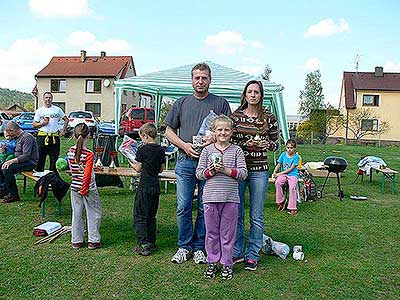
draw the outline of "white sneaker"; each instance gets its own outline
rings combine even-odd
[[[189,251],[183,248],[179,248],[176,253],[175,253],[171,259],[171,263],[172,262],[179,264],[183,263],[183,262],[187,261],[189,255]]]
[[[193,259],[195,264],[202,264],[206,263],[206,257],[203,251],[199,250],[198,250],[194,252],[194,256]]]

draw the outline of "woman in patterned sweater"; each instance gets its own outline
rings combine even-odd
[[[278,129],[276,117],[270,112],[262,106],[264,96],[262,82],[253,80],[247,83],[241,96],[241,106],[230,116],[234,122],[234,129],[232,141],[241,147],[244,153],[247,167],[249,172],[246,180],[239,183],[240,204],[235,246],[233,256],[234,263],[245,261],[245,269],[253,271],[257,269],[258,261],[263,239],[264,223],[264,206],[268,184],[269,174],[269,169],[267,151],[276,151],[278,148]],[[244,211],[245,191],[247,186],[249,187],[250,199],[250,228],[247,248],[245,249]]]

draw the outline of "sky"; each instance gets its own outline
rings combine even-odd
[[[210,61],[254,75],[260,75],[267,64],[272,68],[271,80],[284,86],[283,98],[287,114],[297,114],[300,90],[304,89],[306,75],[312,71],[320,69],[325,101],[337,107],[339,98],[343,71],[355,71],[357,59],[359,72],[373,72],[375,66],[384,66],[384,72],[400,72],[400,1],[394,0],[368,1],[337,0],[315,1],[280,1],[258,0],[249,1],[203,0],[135,1],[61,0],[0,1],[0,87],[31,92],[35,84],[34,75],[48,64],[52,56],[79,56],[81,49],[86,50],[88,55],[100,55],[100,51],[106,51],[107,55],[132,55],[138,75],[204,61]]]

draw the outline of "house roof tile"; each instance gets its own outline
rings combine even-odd
[[[35,75],[38,77],[52,77],[56,76],[69,77],[87,77],[91,76],[95,77],[97,76],[102,77],[107,76],[114,77],[120,74],[122,75],[118,78],[124,78],[128,70],[128,66],[132,65],[134,74],[136,75],[132,56],[107,56],[103,57],[95,56],[87,56],[84,62],[81,62],[81,56],[56,56],[51,59],[48,65],[41,70]]]
[[[400,73],[383,73],[383,76],[380,77],[376,76],[374,72],[344,72],[343,75],[345,94],[345,98],[346,108],[356,108],[355,90],[387,91],[400,91]]]

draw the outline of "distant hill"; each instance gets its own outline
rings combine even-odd
[[[14,90],[10,90],[6,88],[0,88],[0,109],[5,109],[11,106],[11,105],[19,103],[19,104],[23,105],[27,102],[31,102],[32,100],[32,95],[28,93],[18,91]]]

